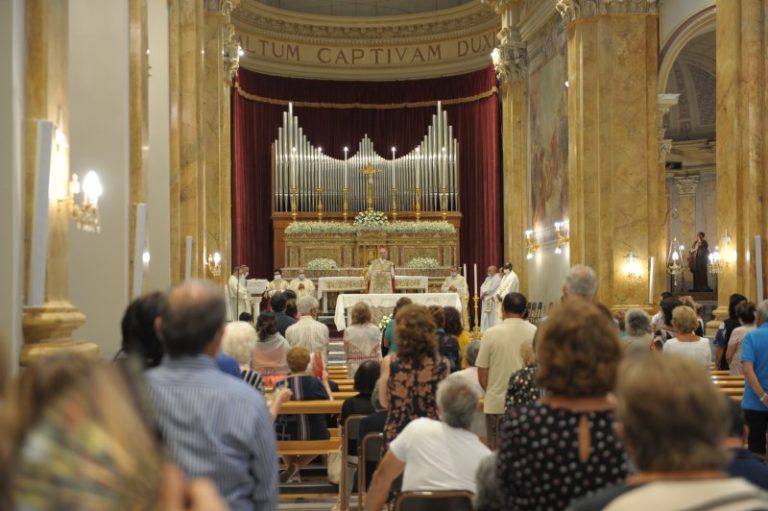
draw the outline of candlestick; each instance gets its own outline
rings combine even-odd
[[[464,328],[469,332],[471,331],[469,317],[469,296],[466,292],[461,295],[462,305],[462,319]]]
[[[349,205],[349,189],[345,186],[342,191],[343,195],[343,202],[342,206],[343,214],[343,221],[346,223],[348,219]]]
[[[347,173],[348,175],[348,147],[346,146],[343,148],[344,152],[344,179],[343,181],[344,185],[344,189],[348,190]]]
[[[474,304],[474,326],[470,337],[474,340],[479,340],[482,336],[480,328],[479,307],[479,297],[476,293],[473,298]]]
[[[417,184],[415,190],[415,218],[416,222],[420,222],[421,208],[421,189],[419,186],[417,180]]]
[[[442,220],[447,222],[447,203],[448,193],[447,188],[443,186],[440,191],[441,211]]]
[[[392,189],[391,196],[392,217],[393,221],[396,221],[397,219],[398,214],[397,209],[397,188],[393,187]]]
[[[297,214],[297,188],[294,186],[292,186],[290,191],[291,197],[291,212],[292,220],[296,222]]]
[[[477,265],[478,264],[474,263],[474,294],[477,295],[478,293],[478,278]]]
[[[323,198],[322,191],[323,193],[322,187],[318,187],[316,190],[317,196],[317,211],[318,221],[322,223],[324,213]]]

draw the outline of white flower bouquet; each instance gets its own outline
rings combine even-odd
[[[389,225],[389,221],[387,217],[383,212],[375,211],[361,211],[355,218],[353,225],[359,229],[384,228]]]
[[[300,222],[293,222],[286,228],[285,233],[288,234],[351,234],[356,232],[356,228],[351,225],[341,222],[335,222],[331,221],[327,222],[307,221]]]
[[[313,270],[328,270],[337,269],[338,267],[337,263],[333,259],[327,258],[316,258],[309,261],[306,265],[306,269]]]
[[[435,269],[439,267],[439,263],[436,259],[432,258],[424,257],[418,257],[413,259],[412,259],[406,263],[405,268],[414,269]]]

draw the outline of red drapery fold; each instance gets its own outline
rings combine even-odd
[[[475,262],[483,268],[490,264],[498,264],[502,258],[501,193],[498,96],[485,94],[497,86],[493,68],[488,69],[458,76],[422,80],[387,82],[355,82],[297,79],[269,76],[241,69],[238,75],[239,88],[247,94],[273,100],[330,104],[328,107],[296,106],[294,110],[304,131],[313,145],[323,147],[325,153],[341,159],[344,145],[354,149],[365,134],[369,135],[379,153],[386,157],[390,146],[396,146],[401,153],[408,152],[421,141],[435,111],[435,105],[389,109],[362,108],[333,108],[340,104],[358,103],[382,105],[468,98],[477,99],[444,106],[459,144],[459,163],[460,209],[463,215],[460,245],[460,261],[470,265]],[[254,275],[269,276],[273,266],[271,212],[271,144],[276,138],[286,106],[247,98],[233,88],[233,142],[232,211],[233,263],[248,264]]]

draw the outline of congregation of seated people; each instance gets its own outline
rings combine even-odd
[[[499,321],[473,340],[458,309],[420,305],[402,296],[390,320],[380,324],[364,301],[352,306],[349,325],[337,338],[344,361],[330,360],[331,331],[318,315],[318,301],[310,295],[290,297],[280,290],[269,293],[270,310],[226,323],[226,303],[217,286],[194,280],[137,299],[128,306],[121,325],[123,347],[112,362],[76,354],[58,354],[43,358],[2,383],[0,509],[25,511],[68,510],[268,511],[278,509],[282,491],[303,483],[302,472],[319,465],[339,487],[333,509],[359,507],[371,511],[394,509],[405,495],[425,490],[434,498],[458,492],[477,510],[632,510],[636,509],[748,511],[768,510],[768,467],[765,463],[768,426],[768,300],[756,304],[739,294],[731,296],[729,315],[710,340],[704,333],[700,307],[692,299],[663,295],[656,316],[636,308],[615,313],[595,300],[598,278],[591,268],[580,264],[571,268],[562,286],[562,300],[536,325],[527,320],[528,299],[516,291],[501,297]],[[363,458],[362,440],[371,434],[381,436],[381,449],[373,461]],[[350,418],[358,421],[356,439],[346,437]],[[301,446],[332,445],[324,454]],[[341,461],[341,476],[331,476]]]

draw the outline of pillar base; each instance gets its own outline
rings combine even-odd
[[[70,303],[63,300],[63,302],[50,302],[41,307],[25,307],[22,319],[22,327],[24,335],[24,343],[21,350],[20,365],[28,365],[39,359],[51,354],[63,352],[74,352],[94,356],[98,355],[98,347],[94,342],[72,339],[72,333],[85,322],[85,315]]]
[[[729,317],[728,306],[723,306],[721,305],[712,311],[712,313],[716,318],[706,323],[705,335],[713,338],[719,328],[722,321],[723,321]]]

